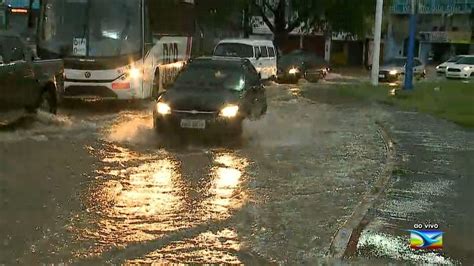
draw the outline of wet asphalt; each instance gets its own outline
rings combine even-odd
[[[377,112],[379,121],[384,127],[389,137],[394,143],[395,159],[390,181],[383,195],[375,201],[358,229],[362,231],[358,238],[355,254],[351,254],[347,259],[352,262],[364,264],[374,262],[385,264],[461,264],[474,265],[474,246],[471,242],[474,235],[474,177],[473,173],[474,155],[474,132],[470,129],[459,126],[447,121],[414,111],[404,111],[384,105],[372,105],[373,112]],[[414,250],[410,248],[410,234],[407,230],[418,229],[432,229],[435,225],[443,234],[443,248],[438,250]],[[335,105],[346,106],[352,104],[352,100],[338,99],[323,86],[319,90],[303,89],[303,94],[310,99]],[[437,79],[441,77],[430,77]]]
[[[472,136],[446,122],[440,125],[437,119],[402,115],[391,109],[337,101],[328,103],[326,96],[317,91],[332,85],[332,81],[318,84],[280,85],[272,84],[266,87],[269,100],[269,113],[259,121],[246,121],[242,139],[231,141],[214,137],[190,136],[177,140],[161,139],[152,131],[151,103],[68,103],[56,117],[41,113],[36,116],[23,116],[12,123],[0,125],[0,264],[77,263],[234,263],[257,264],[312,264],[330,261],[329,248],[333,237],[374,185],[383,167],[386,150],[376,122],[384,121],[395,134],[399,167],[395,169],[388,193],[370,211],[371,222],[361,235],[357,256],[350,260],[359,263],[381,263],[407,261],[417,257],[408,247],[406,234],[402,229],[417,221],[434,221],[459,232],[446,238],[470,233],[470,220],[452,206],[461,206],[463,211],[473,213],[469,202]],[[468,244],[459,244],[436,257],[441,262],[451,262],[469,252]],[[412,125],[429,124],[426,130],[414,130]],[[443,139],[448,137],[462,146],[453,146]],[[404,250],[399,255],[389,248]],[[408,137],[414,132],[419,132],[414,139]]]
[[[151,104],[68,103],[56,117],[41,113],[32,117],[24,117],[0,128],[0,263],[119,263],[211,263],[292,264],[327,259],[329,246],[334,235],[376,180],[384,152],[382,140],[377,132],[374,116],[367,107],[335,107],[305,99],[300,94],[301,86],[313,86],[316,90],[319,85],[271,85],[267,87],[270,111],[262,120],[245,122],[243,137],[239,140],[225,141],[214,138],[189,137],[173,142],[157,137],[152,128]]]

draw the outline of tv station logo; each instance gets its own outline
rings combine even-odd
[[[414,229],[407,231],[410,232],[410,248],[417,250],[423,249],[424,250],[439,250],[443,248],[443,236],[444,232],[441,231],[438,224],[423,224],[419,223],[413,225]]]

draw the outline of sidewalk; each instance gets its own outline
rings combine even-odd
[[[421,263],[458,264],[474,264],[474,246],[471,241],[474,234],[474,178],[473,174],[474,162],[474,132],[464,129],[453,124],[428,115],[411,112],[404,112],[391,109],[392,116],[387,121],[383,121],[389,129],[391,136],[395,140],[398,165],[398,169],[394,171],[391,184],[384,195],[369,213],[370,222],[360,236],[357,253],[360,258],[382,258],[397,262],[403,261]],[[444,249],[439,252],[413,251],[409,247],[409,233],[405,230],[412,229],[415,223],[423,223],[438,224],[440,230],[444,231]]]

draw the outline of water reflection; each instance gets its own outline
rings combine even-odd
[[[241,264],[241,262],[236,255],[236,253],[241,247],[236,231],[225,229],[215,233],[213,232],[204,232],[193,238],[185,241],[179,241],[171,243],[166,247],[151,253],[139,259],[128,260],[127,263],[134,264],[138,264],[175,263],[183,262],[190,263],[200,263]]]
[[[297,97],[301,96],[301,89],[298,87],[292,87],[290,90],[290,91],[292,95]]]
[[[230,154],[220,154],[215,157],[215,162],[221,166],[212,167],[211,174],[212,185],[210,189],[210,197],[204,202],[202,210],[212,217],[209,218],[226,218],[230,216],[232,212],[232,210],[240,208],[245,201],[245,193],[240,189],[240,185],[242,176],[242,170],[249,164],[244,160],[240,160]]]
[[[246,197],[242,184],[248,162],[233,152],[215,151],[210,156],[207,152],[188,154],[170,154],[165,152],[149,153],[142,153],[116,146],[108,146],[100,154],[104,165],[97,171],[100,184],[92,194],[90,208],[97,217],[92,218],[98,220],[95,225],[79,233],[82,239],[95,242],[94,247],[87,251],[88,254],[98,256],[112,248],[120,247],[125,248],[138,242],[145,243],[158,240],[170,234],[183,233],[183,241],[174,241],[164,248],[142,256],[148,260],[159,261],[164,258],[170,261],[182,261],[191,262],[206,258],[203,262],[234,262],[238,259],[229,255],[229,250],[239,250],[239,244],[237,234],[231,228],[223,228],[210,232],[205,230],[201,232],[187,234],[186,230],[193,230],[203,224],[226,219],[232,216],[233,212],[245,203]]]

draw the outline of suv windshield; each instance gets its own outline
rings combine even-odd
[[[46,4],[40,25],[41,29],[39,36],[39,48],[61,56],[74,57],[106,57],[119,56],[137,53],[141,52],[141,16],[139,0],[45,0]]]
[[[451,63],[459,61],[462,57],[463,56],[456,56],[451,58],[447,61],[447,62]]]
[[[278,63],[281,64],[285,65],[292,64],[298,64],[303,62],[304,60],[304,56],[301,54],[288,54],[279,58]]]
[[[249,45],[236,43],[222,43],[217,46],[214,53],[215,56],[236,57],[245,58],[249,58],[253,57],[253,47]]]
[[[474,65],[474,57],[464,57],[462,58],[458,61],[455,63],[459,64],[463,64]]]
[[[194,89],[217,88],[241,91],[243,88],[245,82],[243,70],[236,67],[204,65],[190,65],[176,78],[175,84],[179,87],[191,87]]]
[[[402,67],[405,65],[406,61],[406,59],[404,58],[394,58],[396,59],[392,59],[388,61],[387,61],[385,65],[387,66],[391,66]]]

